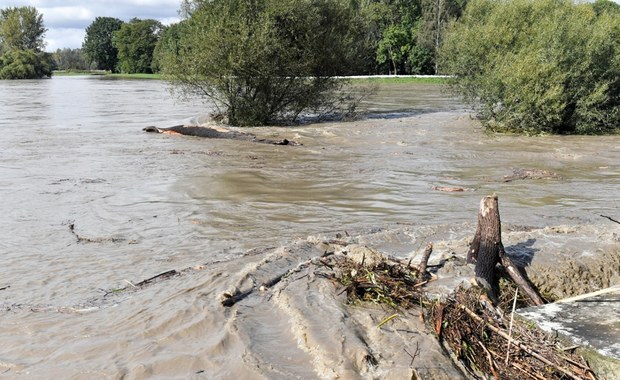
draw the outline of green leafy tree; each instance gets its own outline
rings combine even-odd
[[[12,7],[0,10],[0,79],[33,79],[51,76],[54,64],[51,54],[43,52],[45,28],[42,15],[33,7]]]
[[[377,52],[377,60],[379,64],[387,64],[389,68],[388,67],[389,74],[399,74],[400,68],[403,67],[406,61],[408,51],[410,50],[411,35],[408,30],[401,25],[392,25],[383,30],[383,37],[379,42]]]
[[[422,13],[419,21],[420,25],[420,31],[417,35],[417,41],[430,55],[434,73],[438,73],[438,62],[437,58],[439,51],[447,25],[452,21],[459,18],[467,5],[467,0],[421,0]]]
[[[47,30],[44,26],[43,17],[34,7],[25,6],[23,7],[11,7],[0,10],[0,39],[5,50],[25,50],[42,51],[44,47],[44,36]]]
[[[46,77],[51,77],[54,64],[51,54],[43,52],[37,52],[33,50],[19,50],[15,49],[4,53],[0,58],[0,79],[34,79]]]
[[[592,5],[597,15],[599,15],[606,12],[614,14],[620,14],[620,4],[617,3],[609,0],[596,0]]]
[[[124,21],[110,17],[97,17],[86,29],[85,39],[82,46],[82,49],[90,66],[93,65],[98,69],[115,72],[117,68],[118,58],[118,51],[112,41],[114,32],[120,29]]]
[[[178,42],[172,36],[169,41],[177,45],[166,45],[161,63],[165,74],[185,93],[196,93],[210,98],[228,117],[230,125],[256,125],[295,120],[301,112],[328,112],[337,106],[343,82],[335,77],[352,66],[355,50],[356,35],[352,35],[351,23],[354,18],[351,8],[347,4],[331,0],[216,0],[205,2],[194,10],[184,26]]]
[[[178,57],[181,52],[182,40],[184,31],[187,26],[187,21],[183,21],[164,27],[153,53],[153,71],[161,71],[166,56]]]
[[[135,18],[128,23],[123,24],[120,29],[113,33],[113,45],[118,51],[119,67],[121,72],[128,73],[151,73],[154,71],[152,66],[153,60],[153,53],[163,29],[163,25],[158,21],[150,19],[142,20]]]
[[[593,4],[583,3],[577,4],[567,0],[471,0],[462,18],[449,28],[442,49],[442,62],[447,72],[456,75],[453,87],[475,106],[486,126],[495,130],[505,130],[523,133],[564,133],[597,134],[617,131],[620,124],[620,18],[616,12],[602,11],[598,15]]]
[[[374,44],[376,67],[376,73],[401,74],[430,74],[434,70],[430,60],[432,56],[426,47],[419,43],[420,25],[420,19],[422,15],[422,5],[420,0],[370,0],[361,3],[361,12],[367,20],[368,25],[366,29],[368,33],[368,37]]]

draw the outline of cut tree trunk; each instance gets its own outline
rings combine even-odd
[[[532,301],[536,305],[541,305],[545,303],[535,287],[520,268],[518,268],[506,254],[501,239],[501,222],[499,212],[497,194],[485,197],[481,200],[476,231],[468,252],[467,259],[469,263],[476,263],[475,270],[476,282],[484,289],[491,300],[496,303],[500,295],[499,282],[501,270],[496,267],[500,262],[508,275]]]

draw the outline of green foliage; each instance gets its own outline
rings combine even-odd
[[[0,38],[4,50],[25,50],[42,51],[44,47],[44,35],[47,30],[44,26],[43,17],[34,7],[25,6],[23,7],[11,7],[0,10]]]
[[[620,4],[617,3],[609,0],[596,0],[592,5],[597,15],[599,15],[602,13],[606,12],[613,13],[617,15],[620,14]]]
[[[428,61],[428,54],[422,46],[417,43],[419,20],[422,15],[420,0],[400,0],[392,1],[382,0],[368,2],[362,7],[361,11],[367,22],[367,28],[368,37],[372,42],[378,73],[397,74],[430,74],[431,67]]]
[[[53,53],[53,57],[55,64],[57,70],[88,70],[89,67],[83,54],[81,49],[75,49],[65,48],[63,49],[58,49]]]
[[[563,133],[596,134],[615,132],[620,125],[620,18],[618,13],[603,10],[598,15],[593,4],[576,4],[567,0],[473,0],[469,4],[463,16],[449,31],[443,46],[442,57],[445,70],[455,75],[454,88],[477,108],[487,127],[492,129],[525,133]]]
[[[205,3],[195,11],[182,27],[165,35],[166,46],[161,48],[163,72],[183,91],[207,96],[226,112],[231,125],[256,125],[295,120],[301,112],[327,112],[338,103],[338,91],[344,82],[334,78],[352,67],[352,58],[356,56],[355,41],[351,26],[354,14],[347,5],[331,0],[216,0]]]
[[[46,77],[51,77],[54,64],[51,54],[42,52],[44,45],[44,35],[46,31],[42,17],[34,7],[10,7],[0,10],[0,79],[34,79]]]
[[[369,39],[372,43],[377,66],[375,72],[391,74],[433,74],[437,71],[435,65],[436,53],[446,25],[452,20],[460,15],[467,0],[374,0],[361,2],[360,11],[367,23],[366,30]]]
[[[120,29],[113,33],[113,45],[118,51],[119,68],[122,73],[150,73],[154,72],[152,65],[153,59],[153,53],[157,44],[160,35],[163,29],[163,25],[158,21],[150,19],[142,20],[135,18],[128,23],[123,24]]]
[[[112,72],[116,71],[118,60],[118,51],[112,41],[114,32],[120,29],[124,21],[110,17],[97,17],[86,29],[86,34],[82,49],[90,66],[94,64],[97,69],[113,71]]]
[[[51,53],[39,52],[31,50],[12,50],[4,53],[0,58],[0,79],[34,79],[46,77],[51,77],[54,64]]]
[[[468,0],[421,0],[422,14],[419,23],[419,31],[417,34],[417,43],[424,48],[427,55],[430,55],[429,60],[429,64],[433,66],[432,72],[438,75],[438,66],[437,57],[446,29],[450,22],[460,17],[466,6]]]
[[[167,55],[172,57],[176,57],[180,54],[181,40],[184,32],[184,28],[188,26],[186,21],[181,21],[181,22],[164,27],[153,52],[153,71],[157,72],[161,70],[164,61]]]
[[[412,40],[410,33],[401,25],[392,25],[383,30],[383,37],[379,42],[377,50],[377,62],[380,64],[388,64],[392,67],[388,68],[390,74],[396,74],[403,71],[398,69],[403,67],[406,61],[408,51],[410,50],[409,44]]]

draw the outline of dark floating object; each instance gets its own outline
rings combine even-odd
[[[275,140],[258,138],[253,134],[222,129],[218,129],[209,127],[177,125],[169,128],[159,128],[154,126],[150,126],[143,128],[143,131],[151,133],[178,134],[182,135],[207,138],[224,139],[254,142],[275,145],[290,145],[297,146],[303,144],[287,139],[279,140]]]

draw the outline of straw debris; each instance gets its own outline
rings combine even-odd
[[[511,314],[514,302],[519,307],[532,306],[532,301],[524,295],[514,299],[516,284],[507,280],[502,279],[500,296],[495,307],[487,297],[485,290],[474,286],[457,288],[451,296],[442,301],[429,298],[424,291],[424,285],[432,280],[430,274],[409,263],[403,263],[387,258],[383,261],[369,265],[348,259],[332,260],[329,265],[339,274],[335,277],[345,288],[341,292],[346,292],[350,303],[372,302],[387,305],[398,311],[420,305],[429,330],[434,332],[444,347],[467,378],[482,379],[597,379],[587,362],[573,351],[575,347],[563,347],[557,338],[520,319],[514,319],[511,327]]]

